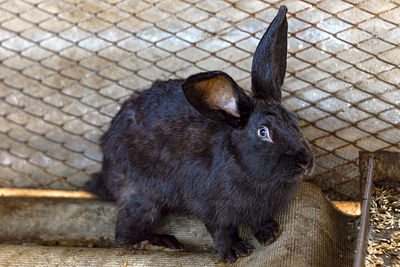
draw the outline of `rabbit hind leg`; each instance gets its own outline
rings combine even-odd
[[[136,195],[132,195],[129,200],[122,203],[119,206],[116,228],[116,238],[117,242],[127,248],[132,248],[132,245],[144,240],[149,241],[152,245],[163,246],[173,249],[183,249],[183,245],[173,236],[165,234],[157,234],[152,232],[152,228],[159,220],[161,216],[161,209],[157,204],[143,197]]]

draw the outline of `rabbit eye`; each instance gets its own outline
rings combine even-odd
[[[273,143],[272,138],[271,140],[269,129],[265,126],[263,126],[259,128],[257,132],[258,136],[261,140],[266,141]]]

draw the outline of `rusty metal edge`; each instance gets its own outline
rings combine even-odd
[[[365,265],[366,248],[369,225],[370,213],[370,206],[372,194],[373,176],[372,177],[374,163],[373,161],[374,157],[370,155],[369,159],[366,185],[363,196],[362,203],[362,213],[360,221],[360,229],[357,241],[356,254],[354,263],[354,267],[364,267]]]

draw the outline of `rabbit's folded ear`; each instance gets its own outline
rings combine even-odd
[[[281,6],[277,15],[271,23],[262,38],[256,49],[252,63],[252,90],[255,97],[267,99],[280,102],[282,97],[281,88],[284,81],[286,68],[287,48],[287,34],[288,26],[286,18],[287,7]]]
[[[199,113],[208,118],[215,121],[225,121],[233,127],[236,128],[240,127],[245,124],[252,109],[252,101],[234,80],[230,76],[223,72],[217,71],[196,74],[189,77],[182,86],[183,93],[188,101]]]

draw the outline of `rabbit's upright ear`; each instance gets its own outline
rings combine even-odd
[[[182,86],[183,92],[188,101],[199,113],[208,118],[215,121],[225,121],[233,127],[238,128],[244,125],[246,122],[252,109],[252,101],[234,80],[230,76],[223,72],[217,71],[196,74],[189,77]]]
[[[262,98],[280,102],[282,97],[281,88],[284,81],[286,68],[287,48],[287,34],[288,26],[286,18],[287,7],[281,6],[277,15],[271,23],[262,38],[256,49],[252,63],[252,89],[253,93],[256,98]]]

